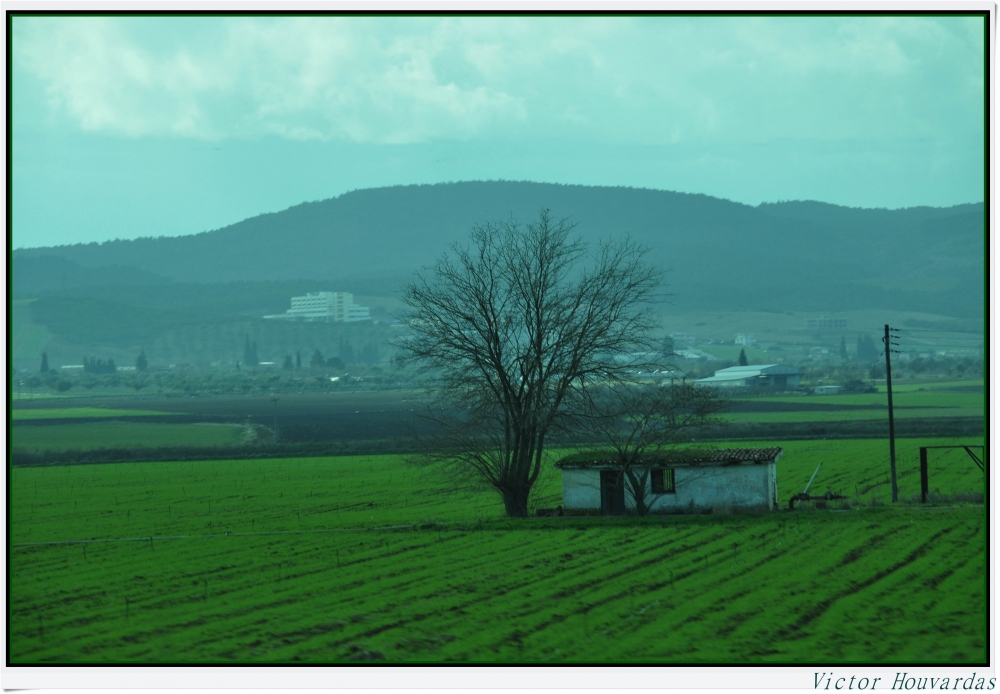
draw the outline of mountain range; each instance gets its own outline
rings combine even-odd
[[[417,270],[430,264],[454,243],[463,243],[473,225],[502,220],[533,221],[544,207],[554,218],[572,221],[580,238],[590,242],[627,235],[650,249],[649,259],[665,268],[674,303],[689,309],[834,311],[867,308],[887,308],[966,316],[982,315],[984,294],[984,207],[981,202],[945,208],[922,207],[894,210],[849,208],[817,202],[784,202],[750,206],[708,196],[655,190],[512,182],[468,182],[361,190],[240,221],[224,228],[188,236],[150,238],[14,250],[13,255],[13,289],[16,297],[101,285],[212,284],[242,282],[313,280],[327,288],[351,290],[354,284],[364,284],[366,294],[391,293]]]

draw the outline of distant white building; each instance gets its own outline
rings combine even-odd
[[[370,314],[369,307],[365,307],[352,304],[348,306],[346,321],[348,322],[365,321],[370,320]]]
[[[697,380],[694,384],[713,387],[748,387],[778,389],[790,389],[799,387],[800,373],[797,369],[782,365],[772,364],[764,365],[735,366],[716,371],[714,376]]]
[[[844,389],[840,386],[836,385],[823,385],[814,387],[813,392],[818,395],[825,395],[838,394]]]
[[[735,344],[738,345],[747,347],[748,346],[753,346],[757,343],[754,339],[752,334],[744,333],[738,333],[735,340]]]
[[[805,324],[807,329],[847,329],[847,319],[831,318],[825,316],[821,318],[814,318],[806,319]]]
[[[370,320],[369,308],[353,304],[353,294],[345,292],[317,292],[291,298],[291,308],[283,314],[263,316],[267,319],[301,320],[306,321],[342,322],[356,322]]]

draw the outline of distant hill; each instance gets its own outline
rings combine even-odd
[[[13,265],[12,281],[14,294],[19,295],[49,292],[55,290],[67,290],[71,288],[114,285],[135,285],[168,284],[171,280],[139,268],[128,266],[112,266],[84,267],[62,255],[54,254],[17,257]]]
[[[190,236],[14,250],[12,258],[14,297],[25,298],[14,313],[15,363],[25,368],[36,366],[41,343],[53,359],[75,364],[87,353],[127,363],[143,348],[157,362],[239,359],[247,336],[278,360],[294,351],[330,353],[344,339],[356,345],[385,341],[384,323],[398,304],[390,298],[413,273],[441,256],[452,243],[464,243],[473,225],[500,220],[532,221],[544,207],[555,217],[572,219],[580,237],[588,241],[629,236],[650,248],[650,260],[669,269],[667,291],[673,294],[668,312],[757,311],[769,312],[905,311],[982,320],[985,294],[984,205],[892,210],[846,208],[817,202],[783,202],[753,207],[706,196],[652,190],[504,182],[472,182],[363,190],[248,219],[221,229]],[[382,326],[279,326],[260,317],[288,309],[290,296],[321,290],[351,291],[363,297]]]
[[[447,250],[449,244],[463,241],[474,224],[505,219],[531,221],[542,207],[576,222],[578,235],[589,241],[626,235],[652,248],[651,259],[672,270],[668,280],[676,302],[688,308],[795,310],[841,310],[876,307],[971,315],[982,313],[984,288],[983,204],[892,210],[846,208],[817,202],[786,202],[753,207],[708,196],[642,189],[572,186],[518,182],[471,182],[362,190],[241,221],[224,228],[195,235],[17,250],[13,253],[15,293],[43,292],[91,282],[86,269],[96,269],[113,284],[147,284],[164,279],[179,283],[320,280],[330,288],[349,288],[352,282],[374,283],[386,293]],[[61,271],[48,265],[68,261]]]

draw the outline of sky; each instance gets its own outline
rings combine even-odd
[[[569,184],[635,187],[701,193],[750,204],[805,198],[854,207],[947,206],[984,200],[984,18],[959,16],[757,17],[624,16],[228,17],[14,17],[12,35],[12,200],[14,248],[201,233],[253,216],[363,188],[470,180],[524,180]]]

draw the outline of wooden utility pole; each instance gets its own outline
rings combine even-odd
[[[891,360],[890,356],[893,351],[890,335],[890,325],[884,324],[885,332],[884,341],[885,345],[886,375],[888,398],[889,432],[891,484],[892,499],[893,503],[898,501],[898,492],[896,468],[895,442],[894,425],[894,418],[891,381]]]
[[[273,404],[274,408],[274,443],[277,444],[278,442],[278,430],[277,409],[277,405],[279,398],[276,396],[272,396],[270,399]]]

